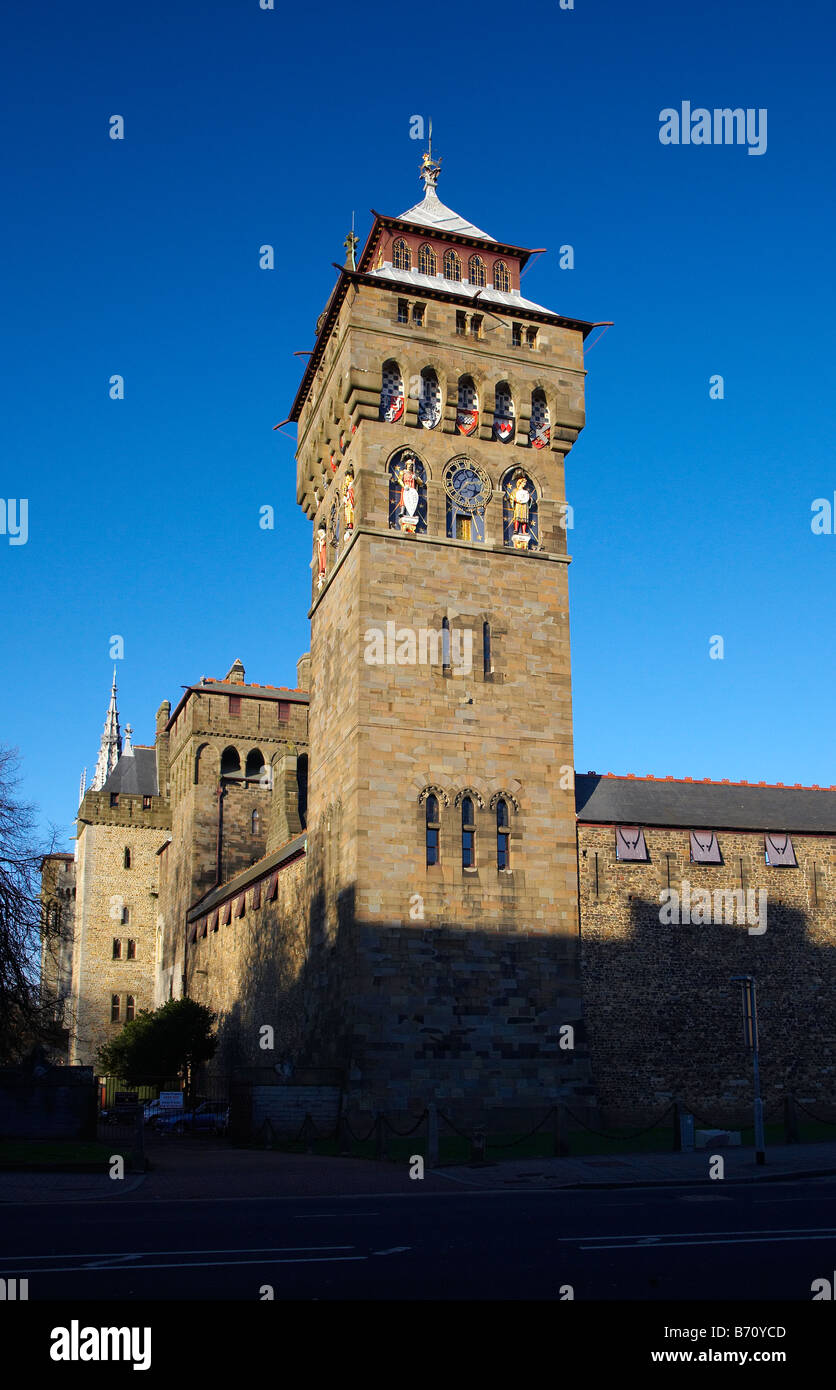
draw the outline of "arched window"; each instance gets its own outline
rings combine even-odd
[[[464,374],[458,381],[458,398],[456,422],[457,432],[463,435],[471,435],[475,433],[479,422],[479,405],[477,389],[472,377]]]
[[[459,255],[453,249],[449,249],[445,252],[443,261],[444,271],[444,277],[449,280],[460,282],[462,278],[462,267]]]
[[[486,287],[486,272],[484,262],[480,255],[474,255],[469,258],[468,267],[468,274],[470,283],[475,286],[480,287]]]
[[[260,832],[260,819],[258,809],[252,811],[251,816],[251,833],[257,836]]]
[[[437,258],[434,249],[429,245],[425,243],[420,246],[418,258],[418,269],[419,273],[430,276],[436,275],[437,271]]]
[[[531,401],[530,434],[530,442],[531,446],[539,449],[547,447],[550,441],[550,417],[545,394],[542,388],[533,389]]]
[[[135,996],[128,994],[126,997],[126,1004],[125,1021],[128,1022],[133,1021],[135,1017]]]
[[[507,443],[512,441],[514,434],[514,406],[510,387],[507,382],[502,382],[496,385],[493,427],[494,438],[500,442]]]
[[[221,767],[220,769],[222,778],[236,778],[240,776],[240,757],[237,750],[234,746],[228,746],[223,752],[221,758]]]
[[[426,800],[426,860],[427,866],[439,864],[439,835],[440,827],[438,798],[431,793]]]
[[[510,275],[506,264],[502,261],[495,261],[493,269],[493,283],[496,290],[506,293],[510,292],[511,285],[510,280]]]
[[[113,939],[112,946],[112,959],[119,960],[122,958],[122,943],[121,939]]]
[[[130,909],[128,905],[123,905],[121,909],[120,920],[121,924],[127,924],[130,920]]]
[[[509,846],[509,817],[507,803],[502,799],[497,802],[496,810],[497,832],[497,866],[499,870],[506,870],[510,867]]]
[[[128,939],[127,944],[127,960],[136,960],[136,939]]]
[[[445,616],[442,620],[442,673],[445,675],[450,675],[451,667],[451,644],[449,618]]]
[[[406,270],[410,270],[411,266],[411,253],[408,243],[402,238],[397,238],[393,245],[393,265],[395,269]]]
[[[129,847],[125,847],[123,857],[123,865],[125,869],[131,869],[131,851]]]
[[[483,621],[483,674],[487,679],[492,673],[491,636],[490,625],[488,621]]]
[[[245,778],[248,783],[254,782],[259,784],[264,776],[265,768],[263,755],[259,749],[252,749],[247,755],[245,766]]]
[[[462,801],[462,868],[475,868],[475,820],[473,800],[467,795]]]
[[[111,1022],[119,1022],[121,1013],[120,1004],[120,996],[117,994],[112,994],[111,999]]]
[[[442,411],[441,391],[436,372],[433,368],[424,368],[421,373],[420,391],[418,411],[419,422],[424,428],[433,429],[440,423]]]
[[[393,360],[388,360],[383,364],[381,382],[380,411],[380,419],[390,423],[398,420],[403,416],[405,402],[404,395],[403,379],[398,363]]]

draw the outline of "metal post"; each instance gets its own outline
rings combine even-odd
[[[431,1168],[438,1166],[439,1160],[439,1143],[438,1114],[436,1105],[434,1101],[430,1101],[427,1106],[427,1165]]]

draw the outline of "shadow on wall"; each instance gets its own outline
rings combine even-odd
[[[221,1020],[215,1069],[228,1073],[239,1067],[267,1066],[280,1071],[288,1061],[297,1071],[337,1069],[346,1077],[352,1110],[420,1111],[433,1098],[462,1118],[482,1115],[486,1107],[548,1106],[560,1096],[587,1111],[593,1103],[584,1026],[581,1016],[576,938],[395,923],[356,923],[353,888],[341,893],[329,913],[325,892],[315,894],[302,932],[276,920],[250,938],[239,970],[236,1004]],[[273,1050],[259,1047],[260,1029],[273,1028]],[[574,1030],[573,1047],[561,1046],[561,1028],[568,1024]]]
[[[811,941],[807,914],[770,898],[765,933],[750,935],[746,924],[661,924],[659,902],[636,898],[630,906],[630,934],[616,942],[584,937],[581,945],[585,1011],[597,1097],[605,1116],[629,1115],[633,1121],[658,1114],[667,1101],[677,1098],[713,1124],[731,1123],[752,1111],[752,1063],[743,1043],[741,987],[730,982],[733,975],[753,975],[757,982],[761,1083],[765,1105],[775,1118],[786,1095],[826,1110],[836,1104],[836,951]]]

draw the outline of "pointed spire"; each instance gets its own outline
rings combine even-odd
[[[122,750],[122,743],[116,697],[117,692],[116,671],[114,667],[110,701],[105,721],[96,767],[90,790],[100,790],[115,767]]]
[[[131,741],[133,731],[131,724],[125,725],[125,738],[121,756],[126,757],[134,757],[134,752]]]
[[[85,766],[80,779],[79,800],[79,807],[84,799],[86,789],[87,769]]]

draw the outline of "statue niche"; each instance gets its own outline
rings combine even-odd
[[[394,454],[389,463],[389,528],[398,530],[405,534],[427,533],[427,504],[426,471],[424,466],[411,449],[401,449]]]

